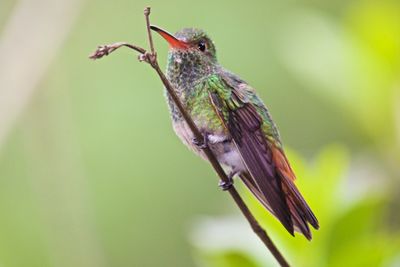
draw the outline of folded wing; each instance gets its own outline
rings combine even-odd
[[[241,175],[243,181],[250,190],[267,209],[277,217],[290,234],[294,235],[294,230],[301,232],[310,240],[311,234],[308,224],[309,222],[314,228],[318,228],[318,222],[311,210],[293,183],[295,176],[280,145],[279,136],[273,123],[263,103],[259,100],[254,91],[246,84],[228,73],[226,76],[220,75],[210,78],[208,82],[210,101],[235,143],[247,168],[248,172]]]

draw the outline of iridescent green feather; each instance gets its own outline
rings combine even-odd
[[[269,113],[264,104],[257,95],[253,88],[244,83],[242,83],[234,88],[219,74],[213,74],[201,80],[187,97],[187,107],[191,113],[191,115],[202,119],[207,119],[210,123],[210,127],[214,129],[222,126],[219,116],[216,113],[209,96],[210,93],[215,93],[221,100],[220,112],[223,116],[224,123],[228,122],[229,111],[232,111],[242,107],[246,104],[254,105],[258,115],[262,118],[262,129],[269,141],[274,143],[276,146],[281,147],[280,137],[277,129]]]
[[[216,113],[212,104],[210,101],[209,96],[210,89],[214,87],[213,81],[210,81],[211,77],[206,77],[199,82],[186,96],[185,94],[185,101],[187,110],[194,119],[198,122],[206,122],[209,131],[220,131],[224,129],[223,124],[217,113]]]

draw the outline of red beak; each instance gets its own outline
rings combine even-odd
[[[156,26],[152,25],[151,24],[150,28],[158,33],[169,43],[172,48],[183,49],[187,49],[189,46],[186,42],[179,40],[171,34],[164,30]]]

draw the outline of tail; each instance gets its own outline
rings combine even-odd
[[[291,213],[293,224],[296,231],[302,233],[310,241],[312,237],[311,232],[308,224],[311,224],[315,229],[319,229],[319,224],[317,219],[308,205],[298,190],[294,183],[290,180],[286,178],[282,178],[282,183],[283,189],[287,195],[286,198],[289,209]]]
[[[295,231],[302,233],[308,240],[312,239],[311,231],[308,224],[312,224],[313,228],[318,229],[319,227],[318,221],[308,205],[297,189],[292,180],[281,176],[282,186],[282,190],[284,191],[286,202],[290,212],[291,221]],[[241,179],[247,187],[263,205],[264,207],[276,217],[270,205],[263,194],[258,188],[256,184],[253,179],[249,173],[244,173],[240,175]]]

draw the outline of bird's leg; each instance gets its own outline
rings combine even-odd
[[[192,140],[192,142],[197,148],[202,149],[206,149],[204,148],[208,147],[208,136],[207,134],[203,134],[203,140],[198,140],[195,136]]]
[[[233,170],[227,175],[228,178],[228,182],[226,182],[222,180],[219,181],[219,187],[224,191],[226,191],[230,189],[233,185],[234,181],[233,182],[233,178],[235,175],[239,175],[241,172],[242,171],[237,171]]]

